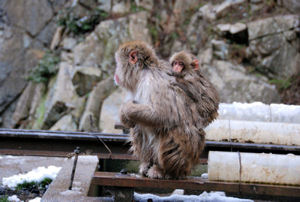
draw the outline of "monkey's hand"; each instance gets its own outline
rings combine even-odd
[[[151,106],[143,104],[141,104],[135,101],[132,101],[128,102],[124,105],[123,106],[121,110],[121,121],[125,124],[133,126],[137,123],[140,124],[153,127],[159,127],[163,124],[159,116],[160,115],[156,113]]]
[[[128,102],[122,106],[120,113],[120,120],[123,124],[125,127],[132,128],[134,127],[136,123],[132,120],[129,117],[130,114],[132,110],[134,103],[134,101],[129,101],[131,102]]]

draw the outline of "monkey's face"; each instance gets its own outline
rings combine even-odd
[[[125,85],[123,84],[125,79],[124,76],[125,72],[124,70],[130,67],[127,67],[126,60],[125,62],[122,56],[121,58],[120,51],[118,51],[118,53],[117,51],[115,55],[116,65],[116,69],[114,77],[115,83],[120,86],[121,86]]]
[[[190,70],[195,70],[199,69],[198,59],[193,55],[187,52],[183,51],[177,53],[175,53],[169,60],[172,66],[172,71],[178,75],[182,75],[186,73],[192,71]]]
[[[158,67],[158,59],[154,51],[151,46],[144,42],[140,41],[134,41],[128,42],[120,46],[119,50],[115,53],[116,65],[117,65],[115,73],[115,82],[119,85],[133,92],[135,91],[140,80],[142,79],[144,70],[154,67]]]
[[[178,60],[174,60],[171,65],[172,65],[172,68],[174,72],[179,73],[183,73],[181,72],[185,70],[185,65],[183,61]]]
[[[137,52],[135,51],[128,51],[128,49],[121,49],[116,52],[115,56],[116,64],[116,69],[115,73],[114,78],[116,84],[125,88],[129,90],[134,90],[136,86],[137,80],[139,76],[139,73],[137,65]]]

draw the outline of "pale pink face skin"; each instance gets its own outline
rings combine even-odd
[[[180,61],[175,60],[172,64],[173,68],[173,72],[174,71],[178,73],[180,73],[184,68],[184,63]]]
[[[116,73],[114,76],[114,81],[117,86],[119,86],[120,80],[119,82],[119,78]]]
[[[116,52],[115,56],[116,64],[116,68],[115,72],[114,77],[115,84],[119,86],[120,84],[121,86],[122,78],[120,80],[120,76],[118,76],[123,74],[120,74],[121,70],[122,66],[121,68],[121,63],[120,58],[118,54],[118,52]]]

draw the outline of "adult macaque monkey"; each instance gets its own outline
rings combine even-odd
[[[169,61],[172,66],[172,75],[176,77],[176,83],[172,84],[178,86],[195,102],[190,107],[196,107],[198,113],[192,115],[200,115],[197,125],[198,128],[201,128],[205,127],[215,119],[218,115],[219,96],[216,90],[212,84],[206,79],[202,73],[199,68],[199,63],[197,58],[193,55],[185,51],[181,51],[172,55]]]
[[[193,166],[198,163],[200,155],[204,147],[205,135],[204,131],[196,127],[196,121],[191,114],[191,109],[185,102],[190,99],[182,89],[172,84],[176,81],[174,76],[167,74],[166,70],[172,67],[166,62],[159,60],[154,51],[148,44],[138,41],[134,41],[123,44],[118,50],[115,55],[117,66],[115,74],[115,80],[117,84],[132,92],[133,100],[123,105],[120,112],[120,120],[126,126],[131,128],[131,139],[132,145],[131,150],[141,160],[140,171],[142,174],[152,178],[176,178],[183,177],[189,174]]]

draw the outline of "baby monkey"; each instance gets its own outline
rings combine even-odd
[[[194,119],[197,123],[196,124],[199,129],[205,127],[213,121],[218,116],[218,112],[219,98],[218,94],[212,83],[207,80],[204,76],[200,70],[199,66],[199,62],[197,58],[193,55],[185,51],[181,51],[172,55],[169,61],[172,67],[172,75],[176,77],[176,83],[173,83],[173,85],[178,86],[185,92],[190,99],[189,103],[192,111],[196,111],[199,113],[190,113],[195,115]]]
[[[197,58],[193,55],[187,52],[183,51],[176,53],[170,57],[170,64],[171,62],[173,72],[178,74],[179,77],[179,75],[183,76],[188,72],[192,70],[199,70],[199,62]]]

